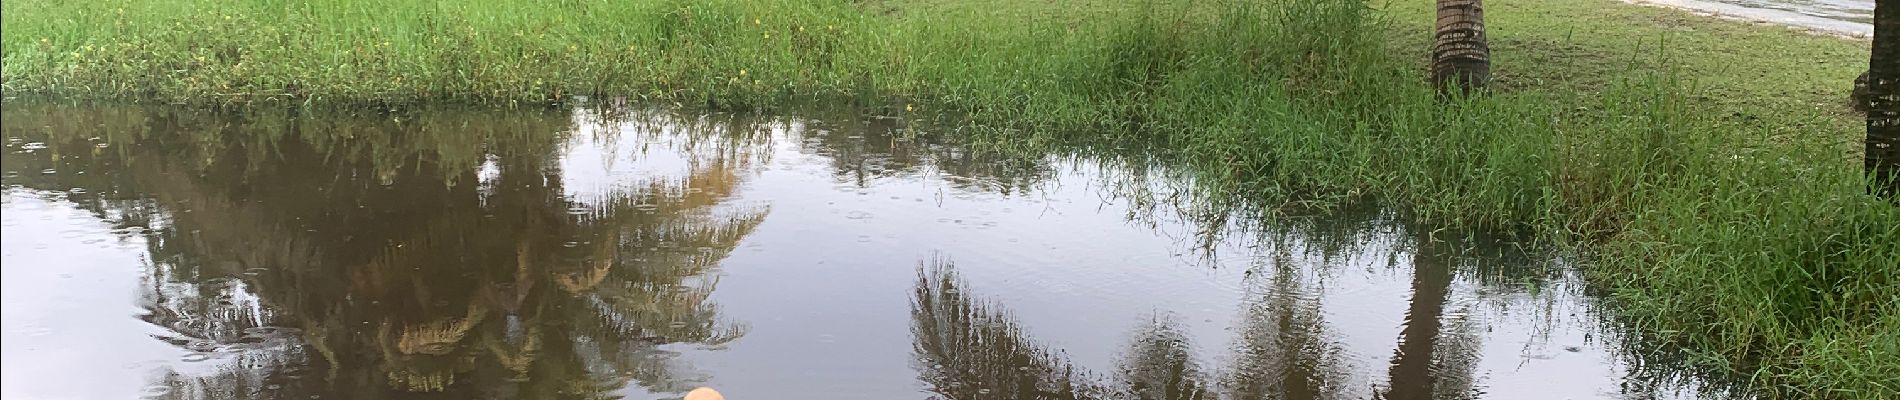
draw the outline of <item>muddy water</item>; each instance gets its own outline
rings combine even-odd
[[[1874,0],[1631,0],[1637,2],[1652,3],[1750,20],[1770,22],[1842,35],[1869,37],[1873,31],[1872,22]]]
[[[8,104],[4,114],[4,397],[8,399],[444,399],[675,398],[693,387],[712,386],[733,399],[1288,398],[1689,398],[1709,392],[1610,326],[1604,304],[1586,294],[1569,262],[1493,238],[1408,226],[1377,209],[1260,219],[1194,199],[1191,179],[1135,159],[1046,154],[1006,156],[974,151],[897,120],[845,113],[808,119],[615,110],[439,112],[363,116],[227,115],[140,108],[71,108]]]

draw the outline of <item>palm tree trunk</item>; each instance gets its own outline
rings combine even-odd
[[[1437,14],[1431,69],[1432,79],[1441,94],[1448,94],[1455,91],[1465,94],[1484,88],[1488,82],[1490,73],[1488,41],[1485,32],[1482,0],[1436,0]]]
[[[1868,82],[1869,106],[1865,154],[1864,159],[1866,172],[1875,179],[1875,192],[1890,198],[1900,198],[1900,0],[1878,0],[1876,4],[1874,23],[1875,27]]]

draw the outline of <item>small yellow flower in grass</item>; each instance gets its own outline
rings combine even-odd
[[[798,26],[797,29],[797,31],[802,32],[805,30],[803,26]]]
[[[770,33],[766,33],[763,35],[764,39],[771,39],[771,35]]]
[[[911,104],[907,104],[906,106],[906,110],[907,112],[914,111],[913,105]]]
[[[224,14],[223,19],[227,20],[231,20],[233,18],[229,15],[225,15]]]
[[[755,25],[759,25],[761,24],[761,20],[755,18],[753,22],[754,22]]]
[[[740,75],[743,76],[747,75],[747,71],[745,69],[741,69],[739,72]]]

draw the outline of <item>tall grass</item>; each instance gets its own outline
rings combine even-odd
[[[1830,131],[1805,136],[1725,117],[1703,101],[1693,75],[1647,68],[1619,71],[1596,93],[1526,87],[1469,98],[1440,99],[1429,89],[1412,48],[1394,50],[1385,15],[1355,0],[1097,2],[688,0],[435,2],[142,0],[99,2],[13,0],[2,3],[5,95],[192,103],[420,104],[425,103],[539,104],[580,94],[731,108],[762,107],[809,99],[858,102],[891,114],[952,115],[968,120],[968,132],[991,147],[1039,150],[1146,148],[1196,171],[1212,188],[1262,204],[1321,208],[1374,199],[1438,223],[1528,232],[1587,249],[1597,281],[1604,283],[1630,323],[1789,397],[1900,398],[1900,292],[1900,209],[1865,194],[1863,177]],[[1808,129],[1824,130],[1834,116],[1815,111]],[[1794,137],[1764,146],[1743,138]]]

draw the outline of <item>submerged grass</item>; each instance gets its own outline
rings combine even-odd
[[[1688,349],[1708,365],[1730,368],[1785,397],[1900,398],[1900,244],[1900,209],[1865,194],[1854,141],[1859,131],[1843,100],[1866,44],[1595,0],[1534,0],[1498,5],[1491,12],[1501,88],[1487,96],[1440,100],[1421,78],[1429,0],[1368,4],[1353,0],[1211,1],[753,0],[513,1],[438,2],[139,0],[96,2],[16,0],[2,3],[5,95],[208,104],[286,103],[393,106],[442,103],[539,104],[585,94],[732,108],[763,107],[808,99],[852,101],[911,116],[956,115],[983,142],[1006,150],[1156,148],[1162,157],[1192,167],[1211,188],[1262,204],[1323,208],[1373,198],[1438,223],[1533,232],[1549,239],[1588,246],[1593,274],[1646,336]]]

